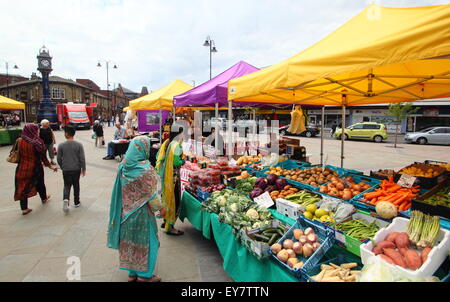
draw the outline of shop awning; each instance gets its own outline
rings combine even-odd
[[[25,108],[25,103],[17,101],[14,100],[0,95],[0,110],[16,110],[14,109],[20,110],[18,109],[24,110]]]
[[[176,80],[171,83],[149,94],[129,102],[129,108],[132,110],[159,110],[159,109],[172,111],[173,107],[173,97],[193,88],[194,87],[180,80]]]
[[[259,70],[259,69],[243,61],[241,61],[210,80],[184,93],[174,97],[174,106],[178,107],[197,106],[213,106],[217,103],[221,106],[227,106],[228,101],[227,97],[228,81],[254,72]]]
[[[256,99],[260,102],[317,105],[353,105],[387,103],[439,98],[450,95],[450,5],[441,5],[420,7],[398,8],[383,7],[373,4],[321,41],[296,55],[280,63],[251,74],[229,81],[228,100],[243,102],[252,102]]]

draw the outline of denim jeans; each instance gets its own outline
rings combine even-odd
[[[110,142],[108,144],[107,152],[107,156],[113,156],[113,144],[114,143]]]

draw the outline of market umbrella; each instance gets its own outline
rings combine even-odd
[[[450,5],[441,5],[420,7],[398,8],[383,7],[372,4],[323,40],[287,60],[249,75],[229,81],[229,101],[252,102],[256,99],[260,102],[274,102],[307,105],[335,105],[342,106],[343,127],[345,127],[345,110],[347,106],[411,101],[438,98],[450,95]],[[341,155],[341,166],[343,166],[343,158],[344,137],[342,134]]]

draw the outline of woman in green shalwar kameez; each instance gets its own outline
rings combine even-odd
[[[150,148],[150,139],[144,136],[140,136],[133,139],[123,160],[119,167],[117,176],[113,190],[110,208],[110,216],[108,230],[108,247],[119,250],[120,260],[120,268],[129,271],[129,281],[156,282],[162,280],[153,274],[155,268],[159,244],[155,214],[159,209],[161,218],[166,214],[160,202],[160,178],[149,162]]]

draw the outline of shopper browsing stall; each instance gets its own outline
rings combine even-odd
[[[139,136],[133,139],[122,163],[120,164],[112,194],[108,232],[108,247],[119,250],[120,260],[120,268],[129,272],[129,282],[160,282],[161,278],[153,274],[156,264],[159,245],[156,222],[154,213],[160,210],[160,216],[164,217],[165,211],[161,204],[158,189],[160,180],[155,170],[150,164],[149,159],[151,142],[149,138],[144,136]]]
[[[126,137],[126,132],[125,128],[123,128],[119,122],[116,122],[116,129],[114,135],[113,140],[118,140],[127,138]],[[108,143],[107,156],[102,159],[104,160],[111,160],[115,158],[113,152],[113,143],[112,141]]]
[[[163,143],[158,153],[157,158],[156,168],[162,180],[162,198],[163,206],[166,211],[166,216],[162,225],[168,235],[184,235],[183,231],[174,228],[175,223],[178,218],[180,210],[180,180],[179,169],[183,164],[182,155],[181,136],[177,137],[182,131],[181,129],[180,132],[170,132],[170,138]]]

